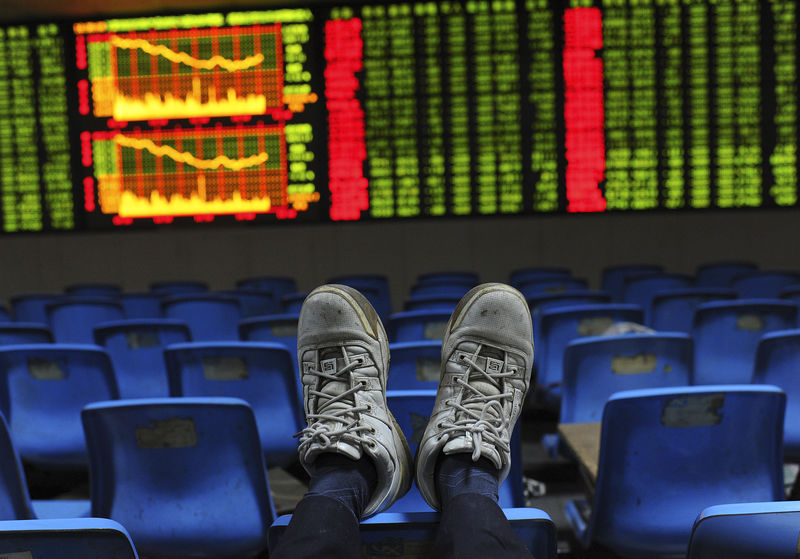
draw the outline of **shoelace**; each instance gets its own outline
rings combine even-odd
[[[455,382],[473,394],[463,398],[460,404],[451,400],[446,402],[457,410],[455,422],[443,422],[441,434],[464,435],[469,432],[473,439],[472,461],[478,460],[481,455],[481,445],[484,439],[500,448],[504,452],[510,452],[509,444],[502,435],[503,430],[507,430],[508,422],[503,411],[503,401],[511,399],[512,395],[501,390],[500,379],[513,376],[514,372],[489,373],[487,369],[480,367],[476,361],[482,346],[479,346],[471,358],[464,355],[459,359],[469,365],[462,377],[455,378]],[[478,377],[488,382],[498,390],[499,394],[486,394],[467,382],[473,372],[478,373]]]
[[[309,396],[317,398],[317,406],[316,413],[308,413],[307,418],[309,425],[293,437],[300,437],[300,451],[302,452],[309,446],[316,443],[324,449],[340,441],[349,442],[357,445],[370,442],[363,437],[362,432],[371,431],[371,427],[358,425],[358,412],[369,411],[369,406],[353,406],[351,397],[366,386],[362,382],[336,395],[332,395],[319,390],[309,389]],[[330,374],[317,369],[310,369],[303,372],[334,382],[347,382],[346,375],[364,362],[359,358],[350,362],[343,367],[337,370],[335,374]],[[342,401],[346,406],[337,407],[332,405]],[[342,347],[343,356],[348,359],[347,351]]]

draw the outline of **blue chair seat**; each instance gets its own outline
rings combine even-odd
[[[15,559],[56,557],[64,559],[138,559],[138,555],[127,531],[122,525],[112,520],[101,518],[87,518],[75,519],[64,519],[34,520],[17,520],[0,522],[0,556]]]
[[[391,550],[392,555],[375,555],[365,554],[365,557],[392,556],[407,559],[422,559],[428,556],[427,551],[433,543],[439,523],[439,513],[432,511],[424,512],[384,512],[361,522],[360,531],[363,549]],[[536,559],[555,559],[557,542],[555,525],[549,515],[542,510],[531,508],[504,508],[503,511],[513,529]],[[269,530],[269,547],[274,550],[292,517],[291,515],[285,515],[278,518]],[[398,542],[403,542],[402,553],[396,550]]]

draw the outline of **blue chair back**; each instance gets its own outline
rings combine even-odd
[[[762,336],[770,332],[795,328],[798,310],[796,305],[782,300],[739,300],[730,301],[714,301],[699,305],[696,310],[693,323],[692,334],[695,344],[695,360],[693,384],[751,383],[757,346]]]
[[[388,338],[391,343],[433,340],[442,340],[444,335],[446,326],[452,313],[446,310],[422,310],[420,311],[408,311],[393,314],[389,319],[387,325]]]
[[[597,422],[601,420],[605,403],[613,393],[626,390],[689,385],[693,363],[693,347],[691,339],[686,333],[662,333],[658,334],[627,334],[616,336],[583,338],[569,343],[565,351],[560,423]]]
[[[541,338],[541,314],[546,310],[578,305],[589,304],[597,304],[610,303],[610,295],[603,292],[586,290],[569,290],[558,293],[554,293],[536,294],[526,299],[530,310],[533,323],[534,350],[539,351]]]
[[[236,398],[167,398],[96,402],[87,406],[81,414],[91,461],[92,516],[111,518],[128,528],[137,549],[144,556],[167,557],[253,557],[267,548],[267,527],[274,521],[275,515],[254,415],[247,403]]]
[[[518,289],[526,299],[540,295],[547,294],[560,293],[572,290],[588,290],[588,284],[586,280],[579,278],[566,277],[564,278],[538,279],[529,280],[521,283]]]
[[[442,342],[437,340],[427,340],[414,342],[401,342],[390,344],[391,362],[387,382],[387,390],[423,390],[428,389],[437,390],[441,372],[441,358]]]
[[[183,321],[189,327],[193,340],[201,341],[238,340],[238,324],[241,319],[241,311],[237,299],[230,296],[218,294],[199,294],[171,297],[162,301],[162,307],[165,318]]]
[[[688,552],[688,559],[796,559],[800,521],[800,502],[768,502],[725,504],[711,506],[703,510],[694,522]]]
[[[402,390],[400,391],[387,391],[387,402],[390,410],[404,434],[409,445],[412,455],[415,455],[433,409],[436,397],[436,390]],[[511,466],[508,476],[498,491],[498,503],[502,508],[525,507],[522,483],[521,441],[518,424],[514,429],[511,439]],[[390,507],[389,512],[431,511],[414,483],[408,493],[399,499]]]
[[[191,341],[191,334],[186,324],[180,321],[163,319],[140,319],[106,323],[97,326],[94,331],[96,344],[105,348],[112,361],[121,398],[148,398],[169,396],[169,390],[166,365],[164,359],[164,350],[168,345]]]
[[[780,294],[780,298],[788,301],[792,302],[800,307],[800,285],[791,285],[782,289]],[[800,322],[797,326],[800,327]]]
[[[105,297],[118,298],[122,292],[122,288],[120,286],[111,284],[91,283],[87,283],[85,284],[78,284],[67,286],[64,291],[69,296],[74,296]]]
[[[272,276],[266,276],[262,277],[255,277],[242,279],[236,282],[236,290],[249,290],[268,291],[273,293],[274,297],[278,300],[284,295],[288,295],[297,291],[296,283],[294,279],[290,277]]]
[[[295,370],[299,376],[299,365],[297,359],[297,332],[299,317],[299,313],[256,317],[242,320],[239,325],[239,335],[241,340],[256,342],[268,342],[282,344],[290,352]]]
[[[155,282],[150,284],[150,291],[165,297],[205,293],[210,289],[205,282],[186,280],[184,281],[165,281]]]
[[[412,295],[407,298],[404,303],[404,311],[433,310],[440,310],[448,312],[452,312],[455,308],[462,297],[461,295],[449,294],[441,295]]]
[[[302,306],[309,292],[302,292],[300,293],[294,293],[283,295],[280,300],[281,309],[283,314],[299,314],[302,308]]]
[[[125,319],[122,304],[117,300],[99,297],[67,297],[47,305],[49,322],[55,341],[59,343],[86,344],[94,344],[94,327],[101,323]]]
[[[730,288],[733,282],[737,277],[749,274],[757,271],[758,267],[754,262],[715,262],[701,265],[696,269],[695,278],[695,285],[698,287],[711,287]]]
[[[529,267],[516,269],[511,272],[509,276],[509,284],[518,289],[521,284],[529,281],[544,280],[563,278],[567,278],[571,277],[572,273],[570,269],[561,267]]]
[[[123,526],[112,520],[100,518],[69,518],[63,519],[29,520],[13,520],[0,523],[0,556],[13,559],[58,557],[62,559],[138,559],[138,555],[127,531]]]
[[[646,264],[629,264],[604,267],[602,273],[601,290],[610,294],[614,302],[623,302],[625,280],[629,276],[647,273],[662,272],[664,268],[660,265]]]
[[[0,413],[0,521],[34,519],[35,515],[29,495],[22,463],[11,439],[8,425],[4,417]],[[3,552],[2,546],[0,547],[0,556]],[[1,527],[6,522],[0,522]]]
[[[0,323],[0,345],[37,344],[42,344],[53,343],[54,339],[51,330],[43,324],[39,323],[27,323],[15,322],[7,324]]]
[[[62,296],[49,294],[28,294],[13,297],[10,299],[13,317],[15,321],[19,322],[34,323],[49,325],[49,320],[47,312],[47,305],[58,300]]]
[[[752,380],[753,384],[768,384],[780,387],[787,395],[786,409],[783,434],[784,438],[784,454],[787,459],[794,461],[800,460],[800,328],[791,330],[777,331],[766,334],[759,341],[756,352],[754,370]]]
[[[86,448],[80,421],[80,410],[92,401],[116,399],[119,394],[111,361],[107,353],[96,345],[50,344],[35,344],[0,347],[0,409],[8,422],[14,444],[23,459],[46,468],[86,468],[87,462]]]
[[[761,271],[740,276],[733,281],[733,289],[737,292],[740,299],[751,298],[779,298],[783,289],[789,286],[800,283],[800,273],[792,272],[766,271]]]
[[[551,309],[541,313],[540,324],[539,346],[535,348],[536,354],[537,384],[543,389],[552,393],[556,397],[560,397],[560,384],[563,378],[563,358],[566,347],[573,340],[584,337],[601,335],[612,325],[619,322],[643,322],[643,312],[639,306],[626,304],[588,304]]]
[[[238,300],[243,318],[276,314],[280,312],[281,308],[279,302],[271,291],[259,290],[247,290],[241,289],[239,290],[228,291],[224,293],[231,296]]]
[[[417,283],[421,285],[446,284],[451,285],[457,284],[469,286],[469,288],[473,287],[479,283],[479,278],[476,273],[463,271],[442,271],[419,274],[417,277]]]
[[[763,386],[717,385],[702,387],[667,388],[619,392],[609,399],[603,415],[597,482],[587,541],[598,543],[625,557],[682,556],[686,553],[693,523],[699,512],[712,504],[783,499],[783,478],[781,448],[785,395],[776,387]]]
[[[158,319],[163,317],[161,306],[162,296],[155,293],[122,293],[119,298],[122,305],[126,319]]]
[[[646,274],[629,276],[625,279],[623,299],[624,302],[641,306],[645,314],[645,322],[649,324],[651,311],[651,307],[653,296],[657,293],[665,290],[690,288],[693,279],[687,275],[658,273],[650,273]]]
[[[295,372],[289,351],[281,344],[254,342],[201,343],[174,344],[164,351],[169,377],[170,395],[174,397],[191,397],[220,396],[240,398],[248,402],[254,412],[266,461],[270,467],[291,465],[297,458],[297,440],[292,436],[305,426],[302,402],[297,396],[299,391],[299,377]]]
[[[440,297],[457,298],[460,300],[473,286],[462,284],[453,284],[437,283],[419,284],[412,286],[409,293],[409,297]]]
[[[695,309],[700,304],[716,300],[727,300],[736,298],[736,292],[730,289],[724,288],[706,287],[702,288],[691,288],[671,289],[657,292],[653,295],[648,325],[658,331],[683,332],[687,333],[691,332]]]
[[[384,320],[392,314],[392,305],[389,281],[386,276],[377,274],[358,274],[356,275],[346,275],[332,278],[326,283],[340,284],[348,286],[358,290],[366,297],[380,317]]]
[[[362,555],[365,559],[377,559],[389,556],[407,559],[424,559],[428,557],[439,527],[440,514],[432,511],[424,512],[384,512],[360,522],[360,532]],[[557,553],[556,527],[549,515],[542,510],[531,508],[504,508],[503,512],[510,523],[511,527],[536,559],[556,559]],[[285,515],[278,518],[269,531],[269,546],[271,550],[276,547],[291,520],[292,515]]]
[[[10,322],[13,320],[11,315],[7,308],[4,306],[0,306],[0,323],[6,322]]]

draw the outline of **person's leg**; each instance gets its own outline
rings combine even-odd
[[[434,409],[417,451],[416,462],[416,483],[427,503],[443,513],[431,557],[530,558],[531,554],[513,530],[497,503],[497,488],[507,476],[510,466],[510,438],[531,380],[533,349],[531,317],[527,304],[519,292],[504,284],[483,284],[467,293],[453,312],[443,342],[441,376]]]
[[[292,559],[328,557],[353,559],[361,556],[359,521],[386,509],[410,488],[412,472],[411,456],[405,438],[388,410],[385,393],[389,359],[388,339],[380,319],[365,297],[354,289],[338,285],[326,285],[314,290],[305,300],[298,324],[298,358],[301,368],[305,413],[308,425],[300,434],[299,460],[311,476],[309,491],[300,502],[282,538],[270,555],[272,559]]]

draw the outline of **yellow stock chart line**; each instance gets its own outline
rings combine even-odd
[[[184,52],[177,52],[163,45],[156,45],[144,39],[128,39],[114,35],[109,39],[112,46],[129,50],[139,49],[154,56],[161,56],[175,63],[181,63],[194,68],[208,70],[212,70],[216,67],[232,72],[243,70],[260,65],[264,60],[264,56],[260,53],[246,57],[240,60],[232,60],[216,55],[208,59],[198,59]]]
[[[182,162],[202,170],[213,170],[222,167],[235,171],[260,165],[268,160],[268,153],[262,153],[239,159],[232,159],[224,155],[220,155],[212,159],[201,159],[188,152],[181,152],[169,145],[159,145],[148,139],[132,138],[119,134],[114,137],[114,142],[119,145],[141,150],[143,149],[158,157],[165,156],[177,162]]]

